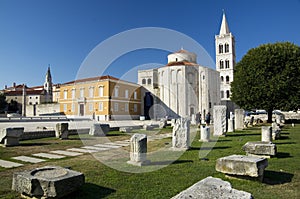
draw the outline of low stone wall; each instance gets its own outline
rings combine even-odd
[[[26,140],[37,139],[51,137],[55,137],[55,130],[43,130],[39,131],[35,131],[25,132],[21,135],[20,140]],[[69,131],[69,135],[86,134],[90,133],[89,132],[89,129],[70,129]]]

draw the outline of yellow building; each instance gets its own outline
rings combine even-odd
[[[59,104],[60,102],[60,111],[70,117],[82,116],[92,118],[98,120],[107,120],[130,119],[138,119],[141,113],[141,90],[139,85],[118,79],[111,76],[99,76],[101,77],[96,77],[77,80],[60,85]]]

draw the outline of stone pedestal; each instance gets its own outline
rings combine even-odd
[[[235,130],[242,130],[244,127],[244,117],[245,113],[243,109],[235,109],[234,117],[235,119]]]
[[[69,135],[68,128],[68,123],[57,123],[56,126],[55,132],[56,138],[64,139],[68,139],[68,133]]]
[[[228,119],[228,128],[227,132],[234,132],[234,119],[230,119],[232,118]]]
[[[272,140],[276,140],[280,138],[281,130],[280,125],[275,122],[273,122],[272,125]]]
[[[120,127],[119,130],[121,132],[127,133],[131,133],[132,131],[132,127]]]
[[[20,137],[23,133],[24,132],[24,128],[22,127],[16,127],[14,128],[4,128],[0,133],[0,143],[1,145],[6,147],[7,146],[15,146],[19,145],[19,141]]]
[[[60,198],[67,195],[72,192],[76,190],[85,183],[85,178],[83,174],[79,172],[55,166],[48,166],[39,168],[29,171],[17,172],[13,174],[12,189],[18,192],[27,197],[36,198]]]
[[[225,136],[226,134],[226,124],[227,120],[226,115],[226,111],[227,107],[222,105],[218,106],[214,106],[213,112],[214,128],[214,136]]]
[[[216,166],[216,171],[218,171],[226,174],[233,175],[237,177],[247,176],[250,177],[256,178],[262,181],[263,180],[263,176],[264,170],[268,165],[268,160],[265,158],[248,156],[240,155],[232,155],[230,156],[229,156],[217,159]]]
[[[189,119],[183,118],[179,118],[181,119],[177,119],[173,128],[172,133],[172,145],[173,149],[184,150],[185,150],[189,149],[190,145],[190,123]]]
[[[93,124],[90,129],[89,134],[89,135],[96,136],[105,136],[109,131],[109,124]]]
[[[264,142],[271,142],[272,140],[272,127],[270,126],[262,126],[261,133],[261,141]]]
[[[196,115],[194,114],[192,114],[191,117],[191,125],[196,125],[197,123],[196,119]]]
[[[201,128],[200,135],[200,139],[199,141],[205,142],[209,142],[210,140],[210,127],[204,126],[199,127]]]
[[[149,164],[150,162],[151,161],[147,160],[147,136],[144,134],[135,134],[131,137],[130,142],[130,147],[131,145],[130,154],[130,160],[126,163],[131,164],[137,166],[141,166]]]
[[[162,128],[166,128],[167,124],[167,119],[161,118],[163,119],[160,119],[159,126],[160,130]]]
[[[145,124],[144,126],[143,124],[143,129],[147,131],[153,130],[154,128],[154,126]]]
[[[259,141],[255,142],[247,142],[242,148],[246,153],[248,155],[262,156],[263,157],[270,158],[271,156],[275,156],[277,151],[276,145],[271,142],[262,142]]]
[[[171,198],[174,199],[198,199],[196,198],[203,199],[215,199],[220,198],[218,199],[224,198],[229,199],[251,199],[253,198],[251,194],[247,192],[234,189],[232,187],[230,183],[219,178],[214,178],[210,176],[196,183],[187,189],[181,192],[177,195]]]

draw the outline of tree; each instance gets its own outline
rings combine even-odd
[[[239,63],[235,67],[234,76],[234,80],[231,85],[231,90],[232,94],[231,99],[233,101],[242,108],[247,110],[254,109],[265,109],[268,113],[268,122],[272,122],[272,112],[274,109],[287,110],[294,110],[299,108],[300,102],[300,47],[294,44],[287,42],[281,42],[283,43],[265,44],[249,50]]]
[[[0,112],[4,110],[6,108],[7,104],[5,95],[2,93],[0,93]]]

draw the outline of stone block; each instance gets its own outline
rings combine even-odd
[[[225,136],[226,134],[226,125],[227,121],[226,114],[227,107],[222,105],[218,105],[220,106],[214,106],[213,112],[214,126],[214,135],[217,136]]]
[[[271,142],[272,140],[272,127],[270,126],[262,126],[261,129],[261,141],[264,142]]]
[[[19,145],[19,140],[21,136],[24,132],[24,128],[22,127],[16,127],[12,128],[4,128],[0,133],[0,144],[3,146],[14,146]]]
[[[25,196],[35,198],[33,197],[40,198],[60,198],[67,195],[72,192],[76,190],[85,183],[85,178],[83,174],[79,172],[64,168],[56,166],[44,166],[46,167],[39,168],[29,171],[17,172],[13,174],[12,189],[20,193]]]
[[[147,160],[147,136],[144,134],[135,134],[131,137],[130,142],[131,147],[130,152],[130,160],[126,163],[131,164],[137,166],[141,166],[149,164],[150,162],[151,161]]]
[[[227,132],[234,132],[234,119],[230,119],[232,118],[228,119],[228,128]]]
[[[153,130],[154,128],[154,126],[145,124],[144,126],[143,124],[143,129],[147,131]]]
[[[236,130],[242,130],[244,127],[244,121],[245,113],[243,109],[235,109],[234,113],[235,127]]]
[[[201,126],[200,137],[200,141],[205,142],[209,142],[210,140],[210,127],[205,126]]]
[[[174,199],[200,199],[198,198],[209,199],[225,198],[228,199],[251,199],[253,198],[251,194],[247,192],[238,190],[237,189],[233,189],[230,183],[219,178],[214,178],[210,176],[196,183],[187,189],[181,192],[177,195],[171,198]]]
[[[276,145],[271,142],[264,142],[259,141],[255,142],[247,142],[242,148],[246,153],[248,155],[255,155],[267,157],[275,156],[277,151]]]
[[[280,138],[281,134],[281,130],[280,125],[275,122],[273,122],[272,125],[272,140],[276,140]]]
[[[109,132],[109,128],[110,128],[109,124],[102,124],[96,123],[92,125],[89,131],[89,135],[96,136],[104,136]]]
[[[172,131],[172,145],[173,149],[184,150],[185,150],[189,149],[190,145],[190,123],[189,119],[185,118],[180,118],[176,120],[176,121]]]
[[[162,118],[161,120],[160,118],[159,127],[160,129],[165,128],[166,128],[167,124],[167,119]]]
[[[68,139],[69,132],[68,127],[68,123],[57,123],[56,125],[55,132],[56,138],[64,139]]]
[[[230,155],[232,156],[228,156],[217,159],[216,166],[216,171],[231,175],[234,175],[238,177],[245,176],[261,179],[262,181],[263,177],[264,170],[268,165],[268,160],[265,158],[249,156],[241,155]]]
[[[120,127],[119,130],[119,132],[130,133],[132,132],[132,127]]]

